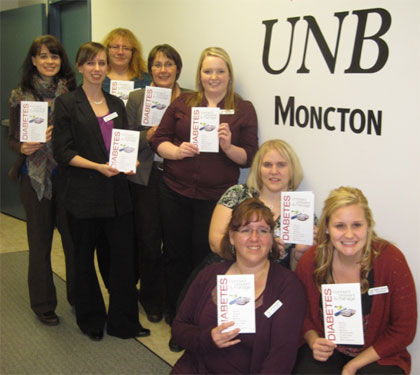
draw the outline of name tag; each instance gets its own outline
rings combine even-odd
[[[112,113],[104,117],[104,121],[107,122],[112,120],[117,117],[118,117],[118,114],[115,112]]]
[[[282,302],[281,302],[278,300],[276,300],[264,313],[264,315],[268,318],[269,318],[282,306]]]
[[[384,294],[389,293],[389,291],[388,286],[383,286],[379,287],[371,288],[368,290],[368,295],[372,296],[373,295]]]
[[[228,109],[230,110],[225,109],[221,109],[220,111],[220,115],[232,115],[236,112],[235,111],[234,109]]]

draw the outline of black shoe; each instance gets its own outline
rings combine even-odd
[[[183,351],[181,350],[185,350],[175,342],[171,336],[171,338],[169,342],[169,347],[170,351],[175,352],[177,353]]]
[[[43,324],[50,326],[55,326],[59,324],[59,319],[57,315],[56,315],[54,311],[49,311],[47,312],[39,314],[38,315],[37,313],[38,317]]]
[[[171,326],[173,322],[174,318],[175,317],[169,314],[166,314],[165,317],[165,322],[169,325]]]
[[[96,341],[101,341],[103,338],[104,333],[103,330],[91,330],[87,331],[83,330],[81,331],[88,336],[91,340]]]
[[[161,321],[163,317],[163,315],[162,313],[159,313],[155,314],[147,314],[147,318],[150,322],[155,323],[157,323]]]
[[[141,326],[140,328],[135,335],[136,338],[140,338],[150,336],[151,332],[150,330],[145,328]]]

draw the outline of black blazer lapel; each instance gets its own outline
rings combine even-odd
[[[103,139],[98,120],[89,102],[85,93],[81,87],[79,87],[79,91],[77,94],[77,101],[81,112],[85,118],[84,123],[88,124],[89,130],[92,134],[100,146],[101,151],[107,160],[109,156]]]

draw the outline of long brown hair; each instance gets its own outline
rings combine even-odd
[[[70,91],[76,88],[76,83],[75,74],[63,46],[58,39],[51,35],[45,35],[35,38],[30,47],[22,66],[22,78],[20,84],[22,91],[31,91],[37,98],[38,94],[33,86],[33,76],[38,73],[37,69],[32,62],[32,57],[38,56],[43,44],[48,49],[50,53],[60,56],[61,62],[61,66],[59,71],[53,79],[56,83],[60,79],[64,79],[68,82],[66,85]]]
[[[352,187],[346,187],[342,186],[330,192],[329,196],[325,201],[318,227],[316,252],[315,259],[314,280],[319,289],[321,289],[321,285],[334,283],[332,272],[332,262],[334,249],[327,230],[330,218],[335,211],[340,208],[352,205],[358,205],[364,212],[365,218],[367,222],[367,235],[365,247],[362,250],[362,256],[360,261],[361,269],[361,287],[362,293],[366,293],[369,288],[368,275],[373,267],[373,260],[378,256],[383,245],[386,241],[377,236],[373,228],[375,224],[372,213],[369,207],[367,199],[359,189]],[[379,246],[375,249],[372,242],[379,242]]]

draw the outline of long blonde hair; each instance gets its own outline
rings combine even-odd
[[[192,107],[200,105],[204,96],[204,89],[201,80],[201,70],[204,59],[209,56],[220,57],[226,64],[230,75],[230,79],[228,83],[227,91],[225,97],[225,109],[235,109],[235,102],[239,96],[234,91],[234,77],[233,66],[230,58],[227,52],[223,48],[219,47],[208,47],[202,51],[199,60],[196,75],[196,86],[197,92],[191,95],[187,103],[189,105]]]
[[[109,47],[112,41],[116,38],[120,37],[128,41],[132,46],[132,56],[128,68],[133,77],[142,78],[143,73],[147,73],[147,68],[145,60],[143,59],[143,55],[142,48],[141,44],[134,34],[128,29],[122,28],[116,28],[108,33],[103,42],[103,44],[106,48],[107,55],[109,63]],[[110,65],[107,67],[110,68]]]
[[[365,218],[367,222],[367,234],[366,243],[362,251],[362,256],[360,261],[361,269],[361,287],[362,293],[366,293],[369,288],[368,275],[373,266],[373,261],[379,254],[386,241],[377,236],[373,228],[375,224],[372,213],[369,207],[367,199],[359,189],[352,187],[345,187],[343,186],[331,191],[324,203],[324,207],[318,225],[317,243],[315,259],[314,275],[314,280],[318,288],[321,289],[321,285],[335,283],[332,274],[333,247],[327,230],[330,218],[335,211],[340,208],[357,204],[364,212]],[[375,249],[372,242],[379,242],[379,246]]]

